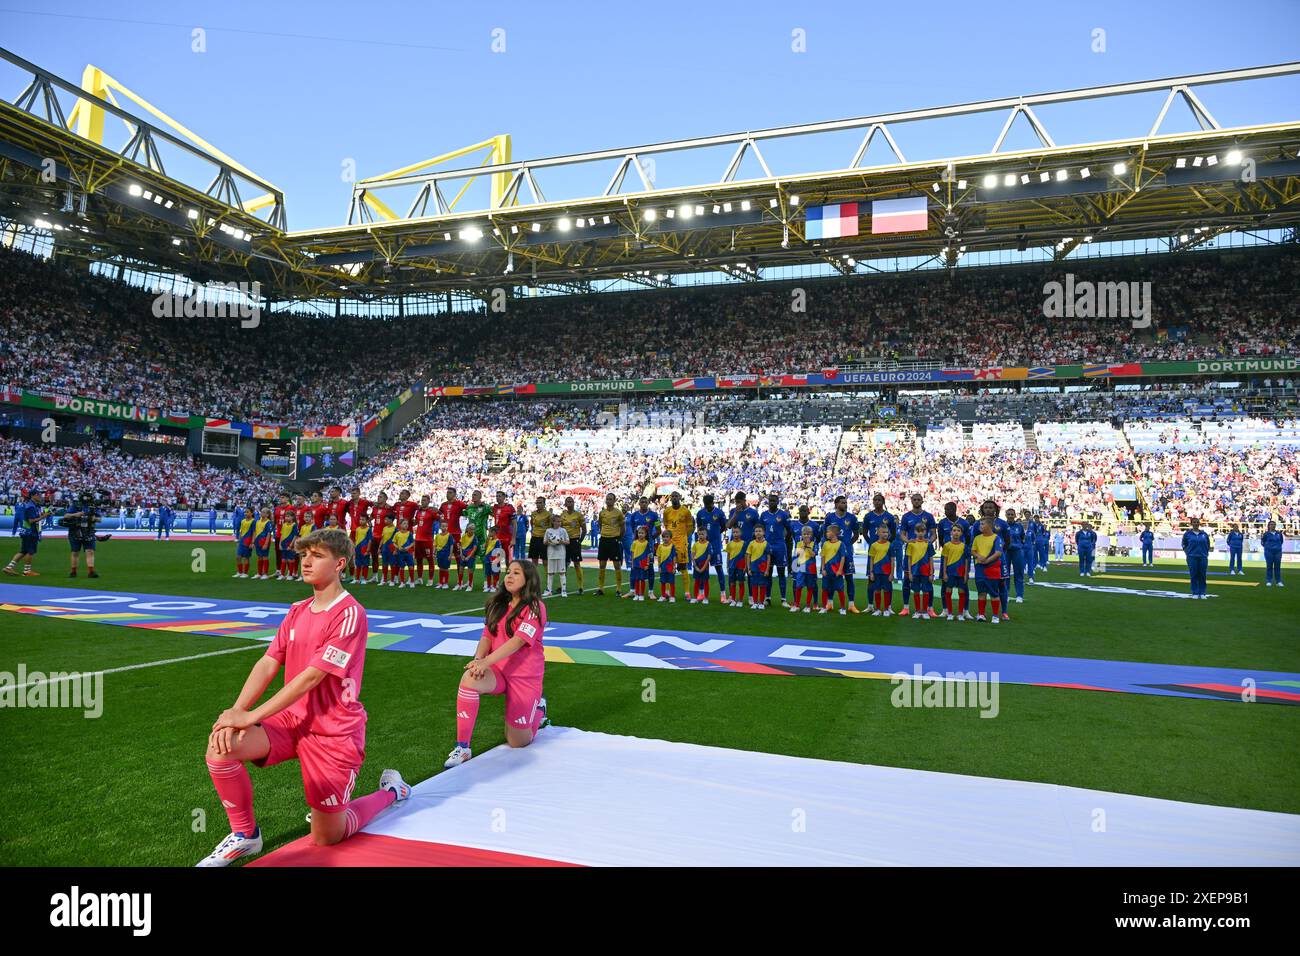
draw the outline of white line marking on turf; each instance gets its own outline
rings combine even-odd
[[[124,666],[101,671],[92,672],[88,674],[82,673],[61,677],[56,680],[52,678],[4,688],[0,689],[0,693],[8,693],[30,687],[46,684],[63,682],[69,680],[80,680],[88,676],[93,676],[153,667],[257,649],[265,650],[262,644],[252,646],[233,648],[184,657]]]
[[[447,615],[461,615],[473,612],[481,614],[485,611],[482,605],[477,605],[467,609],[457,611],[435,612]]]

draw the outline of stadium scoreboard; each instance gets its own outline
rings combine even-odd
[[[351,472],[357,465],[357,439],[344,437],[325,437],[321,438],[300,438],[298,442],[299,456],[299,469],[297,477],[302,480],[316,480],[336,478]]]
[[[269,476],[274,478],[292,480],[296,478],[298,463],[297,442],[292,439],[256,439],[256,456],[259,467]]]

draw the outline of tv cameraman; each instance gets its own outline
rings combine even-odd
[[[88,490],[82,492],[72,510],[66,512],[59,522],[68,529],[68,539],[71,550],[71,568],[69,577],[76,577],[78,572],[79,554],[84,548],[88,575],[91,579],[99,577],[95,569],[95,552],[97,540],[107,540],[111,535],[96,536],[95,526],[101,517],[101,508],[94,493]]]

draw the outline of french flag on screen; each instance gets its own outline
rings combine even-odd
[[[805,237],[807,241],[854,236],[859,234],[858,224],[859,210],[859,203],[844,203],[828,205],[808,207],[806,214]]]
[[[928,227],[928,199],[924,196],[890,200],[877,200],[872,203],[872,234],[880,234],[917,231],[926,231]]]

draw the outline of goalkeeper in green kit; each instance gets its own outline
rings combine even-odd
[[[493,520],[491,506],[484,502],[481,491],[475,490],[472,495],[471,502],[466,508],[464,514],[469,528],[473,529],[477,546],[477,553],[482,556],[484,571],[484,582],[482,590],[486,593],[491,590],[487,582],[491,573],[489,557],[491,550],[487,545],[489,527]]]

